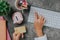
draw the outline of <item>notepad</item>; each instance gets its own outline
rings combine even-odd
[[[6,40],[6,21],[4,20],[0,20],[0,40]]]
[[[18,26],[20,27],[16,27],[14,28],[15,32],[20,33],[25,33],[26,31],[26,27],[24,26]]]

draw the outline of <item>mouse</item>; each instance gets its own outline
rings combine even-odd
[[[23,20],[23,17],[21,12],[15,12],[12,17],[13,23],[16,24],[21,24]]]

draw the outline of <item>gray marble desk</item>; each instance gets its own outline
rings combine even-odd
[[[60,0],[27,0],[28,2],[34,6],[40,7],[46,9],[55,11],[60,12]],[[24,20],[25,20],[24,24],[26,25],[27,29],[27,33],[25,34],[25,38],[21,40],[35,40],[33,38],[36,36],[35,33],[33,25],[34,24],[28,23],[27,22],[28,13],[24,13],[26,14],[23,14],[25,18]],[[44,28],[43,32],[47,34],[48,40],[60,40],[60,29],[51,28],[47,27],[44,27]],[[14,26],[11,19],[9,19],[8,24],[8,28],[11,36],[12,38],[12,34],[14,30]],[[10,4],[14,9],[15,11],[16,9],[14,5],[15,0],[5,0],[8,1]]]

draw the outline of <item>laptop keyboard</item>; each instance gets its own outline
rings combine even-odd
[[[31,7],[30,14],[29,12],[28,22],[33,23],[34,23],[34,13],[37,12],[39,13],[37,14],[44,16],[46,21],[44,25],[45,26],[56,28],[60,29],[60,13],[58,12],[56,12],[44,9],[35,7]]]

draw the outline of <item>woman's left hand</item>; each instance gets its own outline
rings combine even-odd
[[[21,36],[23,39],[23,33],[21,34],[22,33],[18,33],[14,32],[13,35],[13,40],[19,40]]]

